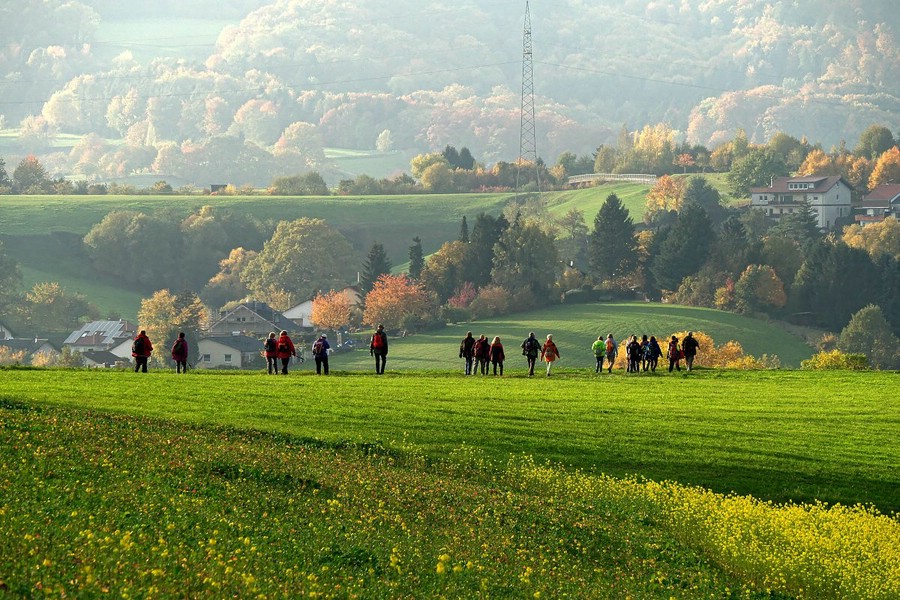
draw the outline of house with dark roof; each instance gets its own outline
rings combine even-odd
[[[108,368],[116,366],[118,364],[125,364],[126,361],[122,358],[108,351],[98,351],[91,350],[80,353],[84,359],[85,366],[96,368]]]
[[[25,339],[8,339],[0,340],[0,346],[9,350],[10,354],[15,355],[20,353],[23,357],[23,363],[31,363],[35,356],[39,354],[43,354],[50,358],[57,358],[60,354],[60,349],[46,339],[36,338],[29,338]]]
[[[263,346],[262,336],[256,337],[242,335],[204,336],[198,342],[199,355],[196,360],[191,360],[196,368],[233,368],[237,369],[246,368],[260,368],[264,363],[261,353]]]
[[[125,320],[102,320],[85,324],[79,329],[73,332],[64,340],[63,344],[78,352],[95,351],[109,351],[120,345],[125,341],[133,339],[137,333],[135,325]]]
[[[854,222],[864,227],[868,224],[880,222],[889,217],[900,220],[900,184],[882,184],[871,190],[859,203],[854,206]]]
[[[274,309],[264,302],[254,301],[243,302],[229,311],[220,311],[218,317],[213,320],[208,330],[210,336],[217,336],[239,334],[254,336],[264,336],[271,332],[279,332],[283,330],[292,331],[295,326],[294,322],[287,318],[280,312]]]
[[[818,221],[819,229],[830,230],[842,221],[849,221],[852,214],[851,198],[853,190],[852,186],[840,176],[810,176],[806,177],[775,177],[769,187],[751,188],[751,207],[763,210],[770,219],[779,220],[784,216],[798,212],[804,202],[809,204]]]

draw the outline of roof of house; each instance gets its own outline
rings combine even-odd
[[[253,337],[241,335],[223,335],[221,336],[210,336],[199,339],[201,342],[206,341],[212,341],[234,349],[243,353],[249,353],[261,351],[263,342],[259,339]]]
[[[85,324],[79,329],[73,332],[65,339],[64,344],[76,346],[91,346],[115,343],[118,340],[132,337],[137,331],[136,325],[124,320],[102,320]]]
[[[45,339],[27,338],[29,339],[12,339],[0,340],[0,346],[4,346],[9,348],[15,352],[25,351],[28,355],[33,354],[46,344],[51,346],[55,350],[59,351],[56,346]]]
[[[251,311],[264,320],[273,324],[276,329],[286,329],[295,324],[280,312],[269,306],[267,303],[259,301],[247,301],[220,315],[220,317],[210,328],[214,328],[220,323],[226,320],[237,311],[243,308]]]
[[[812,176],[808,177],[778,177],[774,179],[771,186],[765,187],[755,187],[750,189],[751,193],[792,193],[804,191],[825,192],[829,190],[840,182],[843,182],[846,187],[852,189],[852,186],[841,176]],[[789,184],[795,184],[797,183],[811,183],[815,186],[810,190],[798,190],[789,188]]]
[[[96,364],[113,364],[122,360],[120,357],[107,351],[95,351],[86,351],[81,354],[90,361]]]
[[[863,202],[878,201],[882,204],[885,202],[900,202],[900,184],[883,184],[878,186],[866,195],[865,194]]]

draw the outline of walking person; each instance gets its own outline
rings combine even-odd
[[[605,355],[606,348],[604,339],[601,334],[591,346],[596,362],[595,373],[599,373],[603,368],[603,362]]]
[[[295,347],[291,339],[288,335],[287,331],[282,330],[276,344],[276,357],[281,360],[281,374],[286,375],[288,374],[288,365],[292,356],[296,356],[296,352]]]
[[[650,360],[650,346],[647,334],[643,335],[640,345],[641,347],[641,370],[644,372],[648,371]]]
[[[658,361],[659,357],[661,357],[663,353],[654,335],[649,338],[649,349],[650,353],[649,360],[649,365],[651,372],[655,372],[658,365]]]
[[[610,374],[617,357],[618,349],[612,333],[609,333],[605,342],[605,351],[608,369],[608,373]]]
[[[388,341],[383,325],[379,324],[376,331],[373,335],[370,344],[370,355],[374,356],[375,360],[375,364],[376,374],[383,374],[384,372],[388,350]]]
[[[667,352],[667,356],[669,360],[669,372],[673,372],[673,368],[679,371],[681,370],[680,363],[682,351],[680,350],[678,338],[673,334],[669,342]]]
[[[141,371],[146,374],[148,370],[148,361],[152,353],[153,349],[152,343],[147,335],[145,330],[141,330],[133,342],[132,349],[132,356],[135,360],[135,372]]]
[[[312,344],[312,352],[316,365],[316,375],[322,375],[323,373],[327,376],[329,373],[329,359],[330,345],[325,334],[321,334],[319,338]]]
[[[477,362],[476,371],[480,370],[481,375],[486,375],[488,371],[489,356],[490,348],[489,342],[487,341],[486,336],[482,334],[475,342],[474,347],[474,357]]]
[[[474,357],[474,346],[476,341],[471,331],[469,331],[464,339],[460,342],[459,357],[465,359],[465,375],[471,375]]]
[[[180,332],[178,337],[171,348],[171,356],[176,365],[176,374],[187,373],[188,346],[184,332]]]
[[[529,337],[525,339],[521,345],[522,353],[526,358],[529,372],[529,376],[534,376],[535,365],[540,352],[541,345],[536,338],[534,332],[530,332]]]
[[[548,334],[546,340],[541,349],[541,359],[547,363],[546,373],[547,377],[551,375],[551,370],[553,363],[560,358],[560,354],[556,345],[552,339],[552,334]]]
[[[632,335],[629,342],[626,347],[628,363],[628,372],[634,373],[639,372],[639,368],[641,355],[641,347],[636,335]]]
[[[503,365],[505,358],[504,350],[499,337],[495,336],[490,345],[489,350],[489,357],[493,367],[493,375],[497,376],[498,365],[499,367],[499,373],[501,377],[503,374]]]
[[[277,375],[278,373],[277,345],[276,334],[272,331],[264,342],[263,346],[264,354],[267,364],[267,373],[270,375]]]
[[[682,342],[682,349],[686,365],[688,371],[692,371],[692,366],[698,350],[700,347],[699,343],[693,336],[693,332],[689,332]]]

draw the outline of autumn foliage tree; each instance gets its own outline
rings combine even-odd
[[[422,284],[409,278],[405,274],[397,275],[384,274],[377,279],[372,289],[366,296],[363,317],[363,323],[374,326],[382,323],[389,330],[399,329],[404,319],[410,316],[424,315],[428,308],[429,298]]]
[[[870,224],[865,227],[856,224],[845,227],[842,240],[849,246],[866,250],[874,260],[883,255],[888,255],[900,260],[900,220],[888,218],[880,222]]]
[[[157,364],[163,364],[170,359],[169,350],[180,332],[185,332],[189,347],[189,361],[195,361],[197,356],[199,333],[203,324],[207,319],[207,311],[198,297],[190,292],[174,294],[167,289],[156,291],[150,298],[143,299],[138,314],[141,329],[145,329],[154,346],[153,361]]]
[[[783,307],[787,300],[783,283],[770,265],[748,265],[734,286],[734,297],[736,308],[740,311],[764,311],[768,309],[775,309]]]
[[[686,179],[680,177],[676,178],[665,175],[658,179],[656,183],[647,195],[646,206],[645,219],[648,223],[654,221],[661,215],[673,211],[679,211],[683,200],[686,182]]]
[[[900,148],[894,146],[893,148],[885,152],[878,158],[869,180],[869,190],[873,189],[879,185],[900,183]]]
[[[350,321],[351,309],[350,301],[346,294],[339,291],[332,290],[324,294],[320,293],[313,299],[310,320],[316,326],[323,329],[338,330],[348,325]]]

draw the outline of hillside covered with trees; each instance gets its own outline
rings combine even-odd
[[[325,151],[333,147],[412,156],[453,145],[468,148],[483,164],[516,160],[518,145],[524,3],[515,1],[443,3],[400,0],[369,2],[294,0],[175,3],[27,1],[0,9],[0,91],[0,145],[9,165],[34,152],[51,174],[101,181],[140,175],[204,186],[212,182],[267,185],[275,176],[319,172],[332,184],[344,175]],[[604,0],[589,4],[568,0],[549,6],[531,6],[539,153],[549,164],[565,151],[584,154],[615,143],[623,128],[636,131],[649,124],[664,123],[684,142],[715,148],[743,129],[751,142],[763,143],[777,132],[819,140],[826,149],[857,138],[870,123],[881,123],[894,132],[900,129],[900,52],[894,3],[820,0],[813,3],[704,1],[615,2]]]

